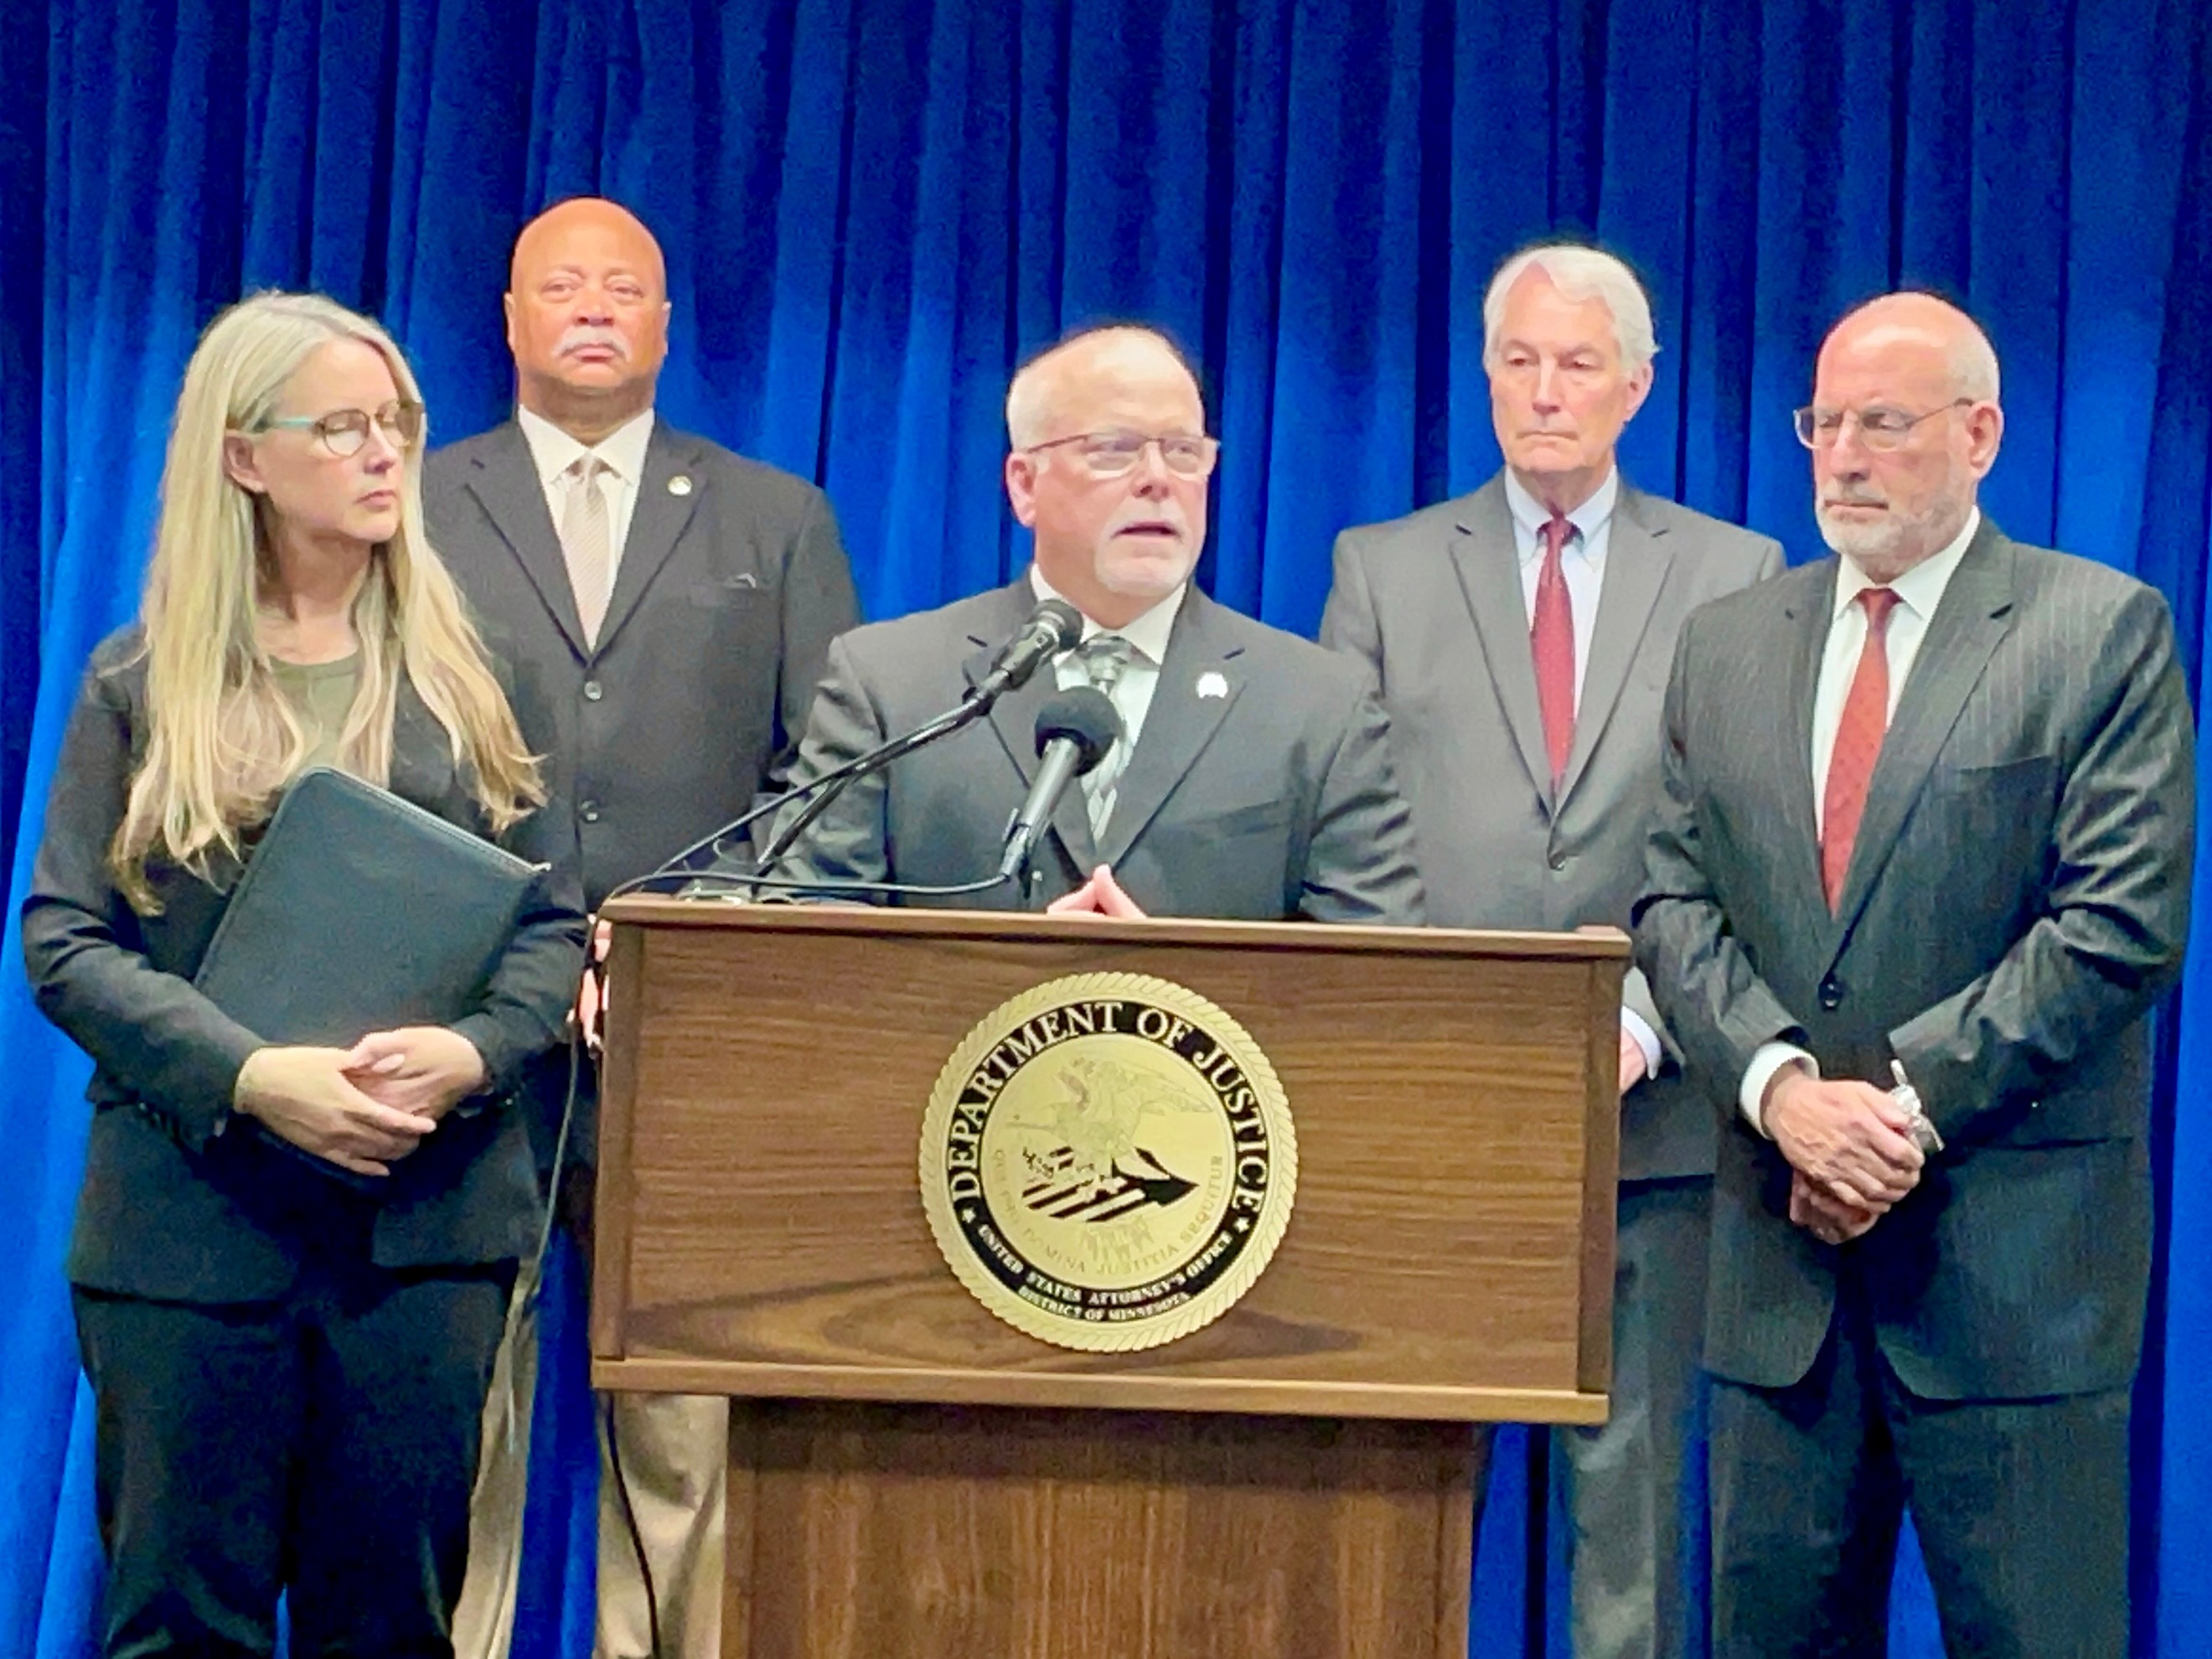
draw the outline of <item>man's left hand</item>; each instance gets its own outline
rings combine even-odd
[[[447,1027],[423,1025],[369,1033],[360,1039],[346,1054],[342,1067],[356,1087],[381,1104],[434,1120],[441,1118],[458,1103],[483,1087],[488,1078],[481,1054],[468,1039]]]
[[[1046,908],[1048,915],[1101,916],[1115,919],[1143,919],[1146,915],[1116,883],[1109,866],[1101,864],[1081,887],[1051,902]]]
[[[592,935],[572,1016],[588,1051],[598,1053],[601,1048],[600,1029],[603,1024],[609,998],[609,983],[605,964],[611,946],[611,924],[604,919],[593,922]]]
[[[1844,1202],[1810,1182],[1803,1172],[1793,1170],[1789,1218],[1830,1246],[1849,1243],[1864,1235],[1881,1219],[1887,1209],[1869,1209]]]
[[[1648,1060],[1641,1044],[1625,1026],[1620,1033],[1619,1068],[1619,1092],[1623,1097],[1648,1075]]]

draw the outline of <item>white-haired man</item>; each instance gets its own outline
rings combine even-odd
[[[1779,544],[1628,487],[1615,464],[1617,439],[1650,389],[1656,347],[1648,298],[1622,261],[1593,247],[1545,244],[1516,252],[1499,270],[1485,299],[1485,358],[1504,471],[1471,495],[1340,536],[1322,640],[1371,663],[1381,682],[1432,921],[1445,926],[1560,929],[1628,922],[1660,784],[1660,708],[1679,628],[1692,607],[1781,570]],[[1612,1417],[1603,1428],[1562,1432],[1555,1461],[1571,1513],[1574,1650],[1584,1659],[1681,1654],[1693,1639],[1684,1579],[1682,1446],[1696,1410],[1715,1118],[1682,1082],[1645,982],[1632,972],[1622,1011],[1620,1164]]]
[[[1212,601],[1189,580],[1206,536],[1208,486],[1217,458],[1195,374],[1166,337],[1140,325],[1110,325],[1073,333],[1024,365],[1010,390],[1005,484],[1015,518],[1032,532],[1033,564],[1012,583],[933,611],[860,628],[833,643],[793,775],[795,786],[820,776],[951,705],[989,670],[994,651],[1045,599],[1063,599],[1083,615],[1083,641],[969,727],[854,784],[798,840],[782,873],[830,883],[959,884],[994,869],[1005,843],[1007,811],[1036,773],[1035,720],[1055,690],[1089,683],[1105,693],[1122,720],[1122,734],[1079,787],[1068,790],[1035,851],[1032,886],[967,896],[963,904],[1128,917],[1147,915],[1418,926],[1424,921],[1406,805],[1393,780],[1386,723],[1367,674],[1355,665]]]

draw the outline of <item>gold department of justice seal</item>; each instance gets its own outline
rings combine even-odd
[[[1267,1265],[1285,1231],[1296,1192],[1297,1144],[1285,1092],[1266,1056],[1231,1016],[1188,988],[1151,975],[1103,972],[1058,978],[1003,1003],[974,1027],[939,1073],[926,1116],[919,1164],[925,1207],[938,1244],[961,1282],[995,1315],[1030,1335],[1062,1346],[1095,1352],[1129,1352],[1180,1339],[1218,1317],[1247,1292]]]

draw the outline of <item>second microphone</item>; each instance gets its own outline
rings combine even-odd
[[[1026,796],[1010,820],[1000,870],[1003,878],[1019,879],[1040,834],[1071,781],[1093,769],[1122,736],[1122,720],[1107,696],[1094,686],[1079,685],[1060,691],[1040,709],[1034,729],[1040,764]]]

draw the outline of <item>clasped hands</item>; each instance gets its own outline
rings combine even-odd
[[[1102,864],[1095,868],[1087,880],[1079,887],[1048,902],[1045,914],[1059,915],[1088,915],[1115,919],[1143,919],[1146,914],[1120,886],[1109,866]]]
[[[1785,1066],[1769,1086],[1762,1109],[1762,1124],[1793,1170],[1790,1219],[1833,1246],[1861,1237],[1919,1182],[1925,1157],[1912,1137],[1907,1115],[1887,1091],[1862,1081],[1819,1079],[1800,1066]]]
[[[368,1033],[350,1048],[270,1045],[249,1055],[234,1088],[233,1107],[293,1144],[356,1174],[388,1176],[391,1164],[411,1152],[454,1105],[483,1086],[487,1076],[481,1055],[469,1039],[446,1027],[425,1025]]]

